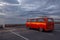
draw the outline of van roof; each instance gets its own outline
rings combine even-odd
[[[28,20],[32,19],[30,20],[37,19],[41,19],[42,18],[43,19],[47,18],[48,19],[52,19],[54,18],[46,17],[40,17],[36,18],[31,18]]]

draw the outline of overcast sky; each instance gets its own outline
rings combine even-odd
[[[31,17],[36,17],[41,15],[45,15],[55,18],[59,18],[60,16],[60,0],[0,0],[0,15],[3,15],[8,18],[10,18],[14,17],[12,18],[16,17],[14,18],[19,17],[17,18],[24,17],[22,18]],[[34,13],[35,11],[35,15]],[[31,12],[32,11],[34,12]]]

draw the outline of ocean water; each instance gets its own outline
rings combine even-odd
[[[0,24],[25,24],[27,19],[23,18],[25,19],[21,18],[0,18]],[[60,20],[53,20],[56,22],[60,22]]]

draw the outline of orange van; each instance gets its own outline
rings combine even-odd
[[[31,28],[38,29],[40,31],[53,31],[54,29],[54,22],[53,18],[41,17],[43,18],[39,18],[27,19],[26,26],[27,28]]]

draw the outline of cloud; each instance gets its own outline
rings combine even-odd
[[[19,0],[17,1],[21,4],[21,8],[25,10],[26,11],[30,11],[37,10],[37,9],[42,7],[46,4],[47,0],[46,1],[42,1],[42,0],[41,1],[35,0]]]
[[[6,5],[4,4],[8,5],[8,3],[0,2],[0,7]]]
[[[13,4],[19,4],[17,0],[0,0],[0,2],[3,2]]]
[[[7,14],[1,13],[0,14],[1,15],[5,15]]]
[[[46,8],[44,9],[56,9],[57,5],[51,5]]]
[[[0,10],[1,14],[0,15],[1,15],[5,15],[6,18],[7,17],[13,17],[11,16],[16,17],[14,15],[18,15],[18,14],[20,10],[19,11],[18,6],[21,6],[18,4],[11,4],[7,2],[2,2],[1,0],[0,5]],[[7,14],[6,16],[5,14]],[[13,13],[14,13],[15,14],[13,14]],[[4,14],[3,14],[3,13],[4,13]]]
[[[31,4],[24,4],[26,5],[22,5],[21,8],[24,9],[26,10],[24,11],[31,11],[35,10],[40,7],[39,5]]]

